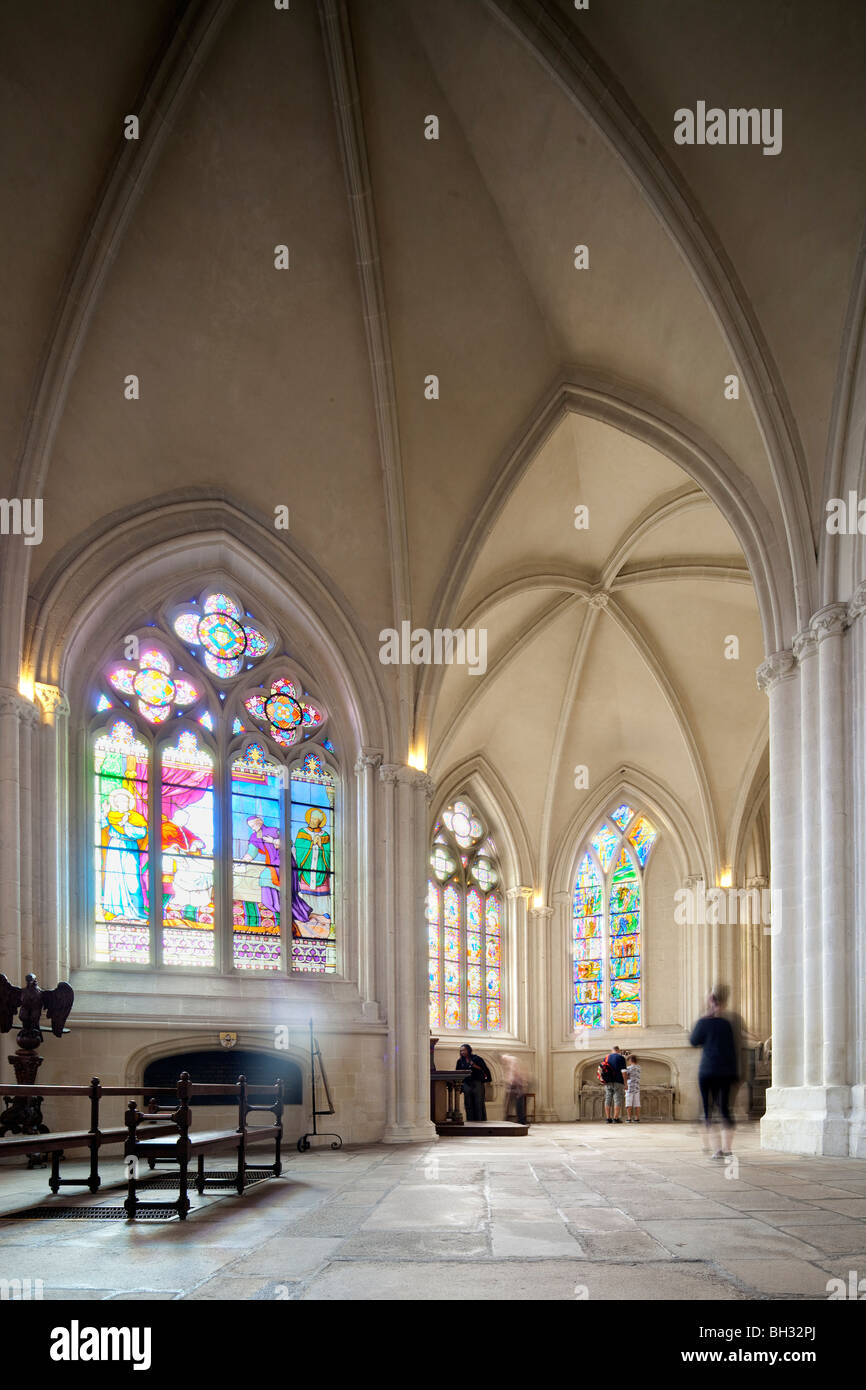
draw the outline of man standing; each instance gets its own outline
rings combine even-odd
[[[484,1059],[480,1055],[474,1054],[469,1044],[463,1044],[460,1049],[460,1053],[455,1069],[469,1073],[462,1085],[467,1121],[486,1121],[485,1084],[492,1080],[491,1074]]]
[[[599,1068],[599,1076],[604,1085],[604,1109],[607,1123],[622,1123],[620,1116],[624,1097],[624,1074],[627,1064],[619,1045],[615,1044],[610,1054],[604,1059]]]

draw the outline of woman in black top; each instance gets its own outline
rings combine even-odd
[[[467,1122],[487,1120],[484,1085],[493,1079],[484,1059],[472,1051],[470,1045],[465,1044],[460,1047],[460,1053],[455,1070],[469,1072],[462,1085]]]
[[[731,1154],[734,1121],[730,1113],[730,1094],[739,1077],[738,1052],[734,1028],[722,1011],[724,999],[721,988],[708,996],[708,1011],[695,1025],[690,1038],[691,1046],[701,1046],[703,1050],[699,1067],[698,1079],[707,1131],[712,1124],[714,1107],[719,1110],[721,1145],[712,1158],[725,1158]]]

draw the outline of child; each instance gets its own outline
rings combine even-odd
[[[632,1053],[628,1058],[628,1066],[626,1070],[627,1082],[625,1097],[626,1118],[628,1123],[635,1122],[640,1123],[640,1078],[641,1070],[636,1054]]]

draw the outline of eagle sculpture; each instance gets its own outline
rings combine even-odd
[[[7,1033],[13,1026],[14,1014],[17,1007],[23,1033],[32,1036],[36,1034],[41,1042],[40,1018],[44,1009],[50,1022],[53,1034],[60,1038],[74,1001],[74,991],[67,982],[61,982],[52,990],[41,990],[34,974],[26,974],[24,987],[13,986],[4,974],[0,974],[0,1033]]]

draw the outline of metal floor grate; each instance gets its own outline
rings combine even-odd
[[[0,1214],[0,1220],[64,1220],[126,1220],[126,1212],[122,1206],[80,1205],[76,1206],[41,1206]],[[137,1209],[136,1221],[179,1219],[175,1207],[153,1205]],[[214,1187],[235,1188],[236,1174],[230,1170],[214,1170],[206,1173],[207,1183],[206,1192]],[[138,1185],[139,1192],[151,1190],[179,1190],[176,1176],[144,1178]],[[245,1172],[245,1189],[273,1176],[269,1168],[248,1168]],[[197,1194],[191,1183],[190,1188],[190,1198],[194,1199]]]
[[[52,1220],[65,1219],[94,1220],[126,1220],[126,1212],[122,1207],[79,1206],[75,1207],[36,1207],[22,1211],[4,1214],[2,1219],[16,1219]],[[137,1213],[136,1220],[161,1220],[179,1216],[174,1208],[168,1206],[148,1208]]]

